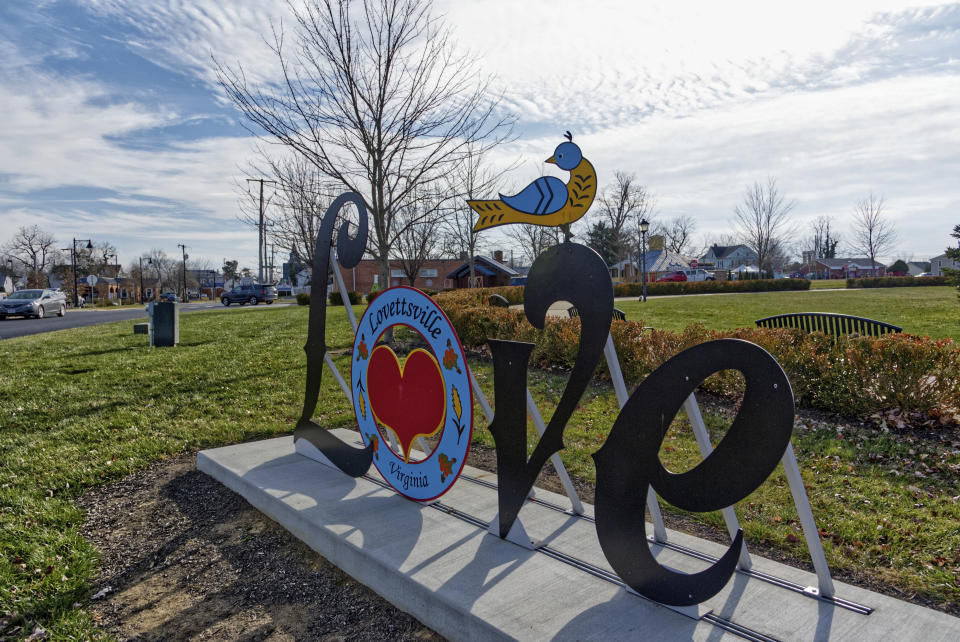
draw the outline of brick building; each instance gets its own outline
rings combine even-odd
[[[391,261],[390,281],[386,286],[380,283],[380,262],[373,259],[362,259],[355,268],[348,269],[338,265],[347,290],[363,293],[369,293],[376,282],[381,288],[399,285],[410,285],[400,263],[395,261]],[[443,290],[455,288],[454,281],[446,278],[447,274],[460,265],[461,261],[454,259],[429,259],[421,266],[418,276],[415,280],[414,287],[424,290]]]
[[[861,278],[868,277],[886,276],[886,268],[882,263],[875,261],[871,262],[869,258],[861,257],[854,258],[815,259],[813,271],[816,278],[831,279]]]

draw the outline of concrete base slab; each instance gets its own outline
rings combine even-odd
[[[612,572],[599,547],[590,505],[583,516],[570,515],[568,499],[542,489],[520,512],[526,532],[543,547],[531,551],[486,533],[497,512],[496,475],[467,466],[453,489],[430,506],[409,501],[386,487],[372,467],[368,478],[352,478],[297,453],[291,436],[203,451],[198,456],[198,468],[223,483],[353,577],[448,638],[460,640],[628,639],[879,640],[960,640],[960,619],[837,581],[837,603],[803,593],[805,587],[817,584],[813,574],[755,556],[751,572],[737,572],[722,592],[695,610],[682,614],[627,591]],[[666,546],[652,546],[655,557],[667,566],[686,572],[700,571],[711,563],[700,554],[719,558],[725,547],[670,530]],[[358,441],[355,431],[337,430],[342,440]]]

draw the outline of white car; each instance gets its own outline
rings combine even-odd
[[[687,281],[712,281],[716,279],[713,274],[703,269],[697,268],[695,269],[686,269],[681,271],[687,276]]]

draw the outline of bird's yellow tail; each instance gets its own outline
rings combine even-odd
[[[499,225],[515,222],[514,216],[522,216],[523,214],[507,205],[499,200],[471,200],[467,203],[478,215],[478,220],[474,227],[474,231],[478,231]]]

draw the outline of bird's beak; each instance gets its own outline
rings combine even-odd
[[[554,156],[551,156],[551,157],[547,159],[544,161],[545,163],[556,164],[556,161]]]

